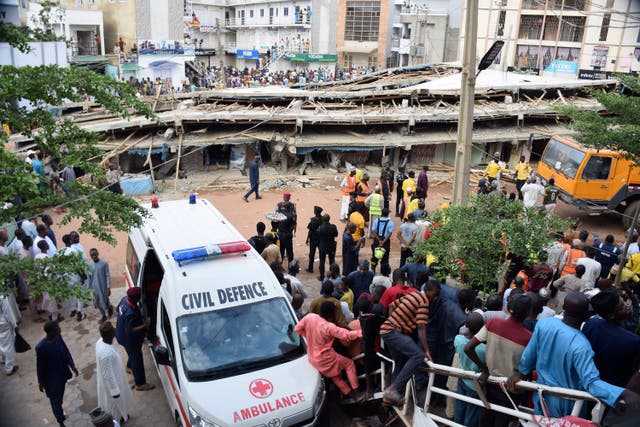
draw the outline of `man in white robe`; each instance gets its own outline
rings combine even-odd
[[[7,297],[0,296],[0,357],[4,362],[4,370],[6,375],[10,376],[18,370],[18,366],[14,365],[15,351],[15,331],[18,320],[14,314]]]
[[[112,344],[115,336],[115,328],[110,322],[106,321],[101,324],[100,329],[101,339],[97,340],[96,347],[97,389],[99,406],[112,415],[115,420],[122,421],[128,421],[134,403],[133,396],[125,371],[124,365],[121,356]]]

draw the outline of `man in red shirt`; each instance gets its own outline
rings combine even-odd
[[[385,315],[389,314],[388,313],[388,308],[392,302],[396,300],[397,298],[412,292],[418,292],[418,290],[412,287],[405,285],[406,281],[406,276],[404,272],[399,269],[395,269],[392,274],[392,281],[393,285],[385,290],[380,300],[380,304],[384,305],[385,311]]]

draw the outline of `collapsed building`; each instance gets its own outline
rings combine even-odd
[[[348,81],[292,87],[271,86],[237,89],[223,89],[190,93],[162,95],[148,100],[157,114],[159,121],[136,116],[125,119],[112,116],[98,105],[71,105],[60,107],[61,114],[72,119],[83,129],[105,134],[101,147],[109,158],[117,158],[123,171],[132,173],[150,171],[153,179],[179,175],[176,171],[214,167],[244,168],[245,160],[259,154],[266,161],[279,166],[283,173],[294,166],[301,175],[309,164],[323,163],[339,169],[347,161],[359,165],[371,162],[379,165],[387,158],[395,165],[406,164],[454,163],[460,95],[460,68],[442,65],[385,70]],[[611,80],[582,80],[551,78],[485,69],[476,80],[474,116],[472,164],[480,165],[497,151],[507,164],[514,165],[521,154],[534,161],[539,158],[549,137],[555,134],[570,135],[574,132],[566,126],[556,107],[569,104],[589,111],[603,108],[590,93],[589,89],[607,90],[617,83]]]

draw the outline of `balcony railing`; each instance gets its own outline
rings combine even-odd
[[[263,17],[259,17],[229,18],[224,20],[224,26],[229,28],[248,27],[280,26],[306,27],[310,27],[311,24],[310,20],[303,21],[300,19],[296,20],[293,16],[274,16],[272,17],[267,16]]]

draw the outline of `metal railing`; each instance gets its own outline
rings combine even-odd
[[[462,395],[456,392],[434,386],[435,375],[442,375],[465,379],[476,380],[481,374],[473,372],[438,364],[425,360],[428,367],[428,385],[424,404],[421,408],[416,404],[414,386],[408,386],[405,395],[405,404],[403,408],[395,408],[401,418],[406,414],[408,403],[413,399],[415,406],[414,411],[421,411],[423,415],[439,423],[456,427],[464,427],[464,426],[441,416],[429,412],[429,407],[433,392],[448,397],[515,417],[521,420],[530,421],[540,425],[552,425],[557,419],[536,415],[527,410],[529,408],[507,407],[487,402],[480,399]],[[526,381],[519,381],[516,385],[517,389],[537,393],[543,400],[543,394],[559,397],[574,401],[571,416],[580,416],[585,401],[590,401],[596,403],[592,413],[592,422],[599,423],[604,413],[605,405],[600,401],[587,392],[559,387],[554,387]],[[499,385],[504,383],[508,378],[489,376],[488,383]],[[405,414],[399,412],[404,410]]]

